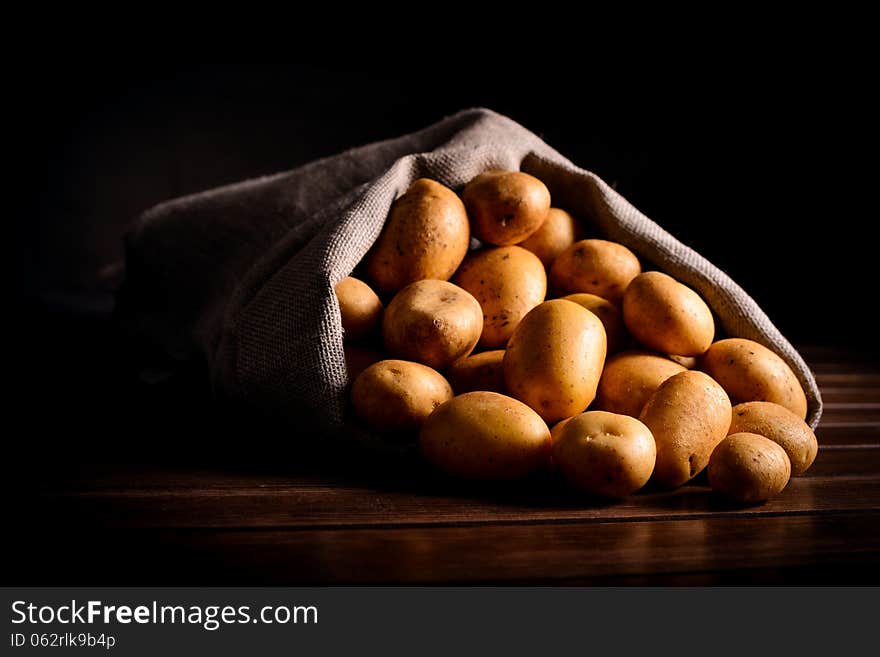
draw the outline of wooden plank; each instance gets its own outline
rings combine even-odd
[[[811,476],[793,479],[783,494],[761,506],[730,507],[703,485],[691,484],[672,491],[645,492],[617,502],[603,502],[577,495],[556,481],[537,481],[512,487],[469,486],[446,480],[429,485],[399,489],[362,485],[328,485],[292,483],[289,487],[257,487],[107,490],[46,494],[42,501],[45,522],[104,527],[167,527],[190,528],[282,527],[299,528],[432,525],[500,523],[535,523],[561,521],[651,520],[691,516],[754,517],[790,513],[827,512],[880,509],[880,476],[859,474],[848,477]],[[845,459],[845,455],[835,456],[837,463]]]
[[[762,571],[786,582],[785,572],[799,573],[800,583],[820,583],[827,569],[842,568],[858,574],[860,584],[880,584],[880,511],[859,514],[750,517],[716,517],[645,522],[622,522],[488,525],[476,530],[469,526],[399,528],[227,531],[155,530],[98,531],[81,535],[64,550],[52,550],[64,533],[42,535],[33,555],[12,554],[17,563],[38,563],[29,571],[19,568],[8,578],[13,586],[17,579],[98,585],[118,583],[124,579],[128,585],[250,585],[443,584],[502,584],[617,583],[629,580],[644,584],[694,581],[694,574],[710,574],[696,580],[705,583]]]

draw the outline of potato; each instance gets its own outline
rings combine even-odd
[[[550,194],[543,182],[528,174],[517,171],[491,170],[477,176],[467,183],[462,193],[462,198],[471,219],[475,236],[483,242],[500,246],[516,244],[528,238],[539,229],[546,219],[550,208]]]
[[[775,403],[758,401],[739,404],[733,408],[731,426],[728,433],[752,433],[766,437],[782,447],[789,458],[792,476],[803,474],[812,464],[816,457],[818,450],[817,438],[812,430],[803,420],[788,409]]]
[[[638,418],[647,402],[661,384],[672,376],[686,370],[680,365],[660,355],[643,351],[626,351],[612,357],[607,360],[598,385],[595,407],[599,409]]]
[[[535,254],[541,261],[544,266],[549,269],[556,257],[576,240],[580,232],[579,226],[571,214],[559,208],[550,208],[545,221],[538,230],[525,240],[519,243],[520,246]]]
[[[603,325],[595,315],[577,304],[562,298],[541,303],[525,316],[509,340],[503,363],[505,383],[509,394],[529,405],[549,424],[582,412],[593,401],[606,354],[606,338]]]
[[[697,293],[664,273],[653,271],[644,273],[633,279],[626,291],[623,301],[623,315],[626,326],[632,336],[646,347],[663,353],[690,356],[702,354],[709,348],[714,337],[715,328],[711,310]]]
[[[363,346],[346,344],[343,348],[345,361],[347,369],[349,382],[352,383],[363,370],[377,362],[385,358],[383,354],[377,350],[372,348]]]
[[[626,247],[618,243],[596,239],[586,239],[574,243],[560,253],[551,267],[550,280],[551,286],[558,295],[580,292],[595,294],[614,303],[618,303],[631,280],[641,272],[641,266],[637,257]]]
[[[666,357],[687,369],[693,369],[697,366],[698,362],[698,356],[689,356],[673,355],[671,354]]]
[[[345,341],[358,341],[368,338],[377,333],[380,326],[383,307],[382,302],[373,290],[365,283],[359,279],[350,276],[345,278],[336,285],[335,290],[339,305]]]
[[[550,433],[544,421],[530,408],[517,400],[494,392],[476,391],[460,395],[438,407],[422,425],[419,444],[423,456],[436,467],[451,475],[472,479],[514,479],[526,476],[545,468],[548,462],[550,450]]]
[[[731,420],[731,404],[722,387],[705,373],[687,370],[671,377],[661,384],[648,401],[639,418],[653,434],[657,449],[656,465],[653,477],[661,486],[674,487],[684,484],[702,471],[706,466],[714,448],[726,437]]]
[[[355,380],[351,394],[353,404],[356,414],[366,425],[375,430],[388,433],[407,434],[416,432],[428,416],[439,406],[453,397],[453,391],[444,377],[436,371],[422,364],[401,360],[382,360],[365,369]]]
[[[470,227],[465,207],[457,195],[445,186],[432,180],[421,178],[412,183],[406,193],[395,201],[379,237],[366,258],[366,270],[370,279],[382,293],[395,293],[413,281],[425,279],[449,280],[464,258],[470,245]]]
[[[482,311],[478,302],[468,292],[449,282],[437,280],[423,280],[412,283],[399,292],[389,304],[384,314],[382,331],[386,350],[392,356],[422,363],[439,370],[444,369],[458,359],[469,355],[476,345],[482,331]]]
[[[576,293],[561,297],[577,303],[586,309],[594,313],[601,321],[606,331],[608,354],[615,353],[624,347],[627,341],[627,335],[620,311],[616,305],[601,297],[588,293]]]
[[[487,349],[503,346],[526,313],[544,300],[547,286],[545,269],[538,258],[532,253],[518,246],[506,246],[489,248],[471,253],[467,256],[453,279],[455,283],[473,295],[482,307],[483,317],[483,329],[479,344]]]
[[[712,453],[708,468],[708,478],[712,489],[738,502],[752,503],[766,500],[780,493],[789,482],[791,470],[789,459],[783,448],[767,438],[753,433],[734,433],[721,442]]]
[[[766,401],[776,403],[790,410],[801,419],[805,419],[807,412],[806,396],[791,368],[774,352],[754,341],[738,338],[730,338],[715,342],[700,360],[699,367],[718,381],[727,392],[735,404],[750,401]]]
[[[566,421],[558,432],[555,428],[552,443],[553,458],[557,468],[572,486],[590,493],[607,497],[624,497],[640,489],[649,481],[655,465],[656,448],[654,439],[649,429],[640,421],[632,417],[601,411],[591,411],[576,416]]]
[[[456,394],[474,391],[490,391],[500,393],[505,393],[503,373],[503,364],[504,350],[493,350],[472,355],[458,360],[450,366],[447,372],[447,377]]]

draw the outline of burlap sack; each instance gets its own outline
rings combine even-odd
[[[343,353],[343,339],[334,285],[352,271],[377,238],[393,201],[418,177],[430,177],[456,189],[486,168],[521,169],[545,181],[555,204],[587,220],[590,234],[624,243],[646,262],[696,289],[707,300],[726,334],[756,340],[782,356],[794,370],[806,392],[809,404],[808,422],[815,427],[822,411],[820,394],[809,368],[755,302],[727,275],[651,221],[595,175],[574,165],[530,132],[508,118],[484,109],[466,110],[418,132],[344,152],[285,173],[249,181],[160,204],[139,217],[127,238],[127,278],[119,299],[119,312],[173,351],[202,355],[208,365],[216,393],[253,404],[302,424],[304,415],[331,431],[345,426],[347,373]]]

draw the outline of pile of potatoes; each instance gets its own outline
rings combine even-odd
[[[809,468],[817,454],[817,439],[806,423],[807,401],[794,373],[776,353],[753,341],[736,338],[715,340],[716,328],[710,308],[695,291],[660,271],[643,271],[638,256],[621,244],[600,239],[585,239],[578,221],[563,209],[551,207],[551,194],[541,181],[523,172],[492,170],[476,176],[459,194],[432,179],[418,179],[395,201],[379,238],[356,272],[335,286],[344,332],[353,410],[362,424],[394,441],[417,442],[423,457],[448,474],[471,479],[516,479],[547,469],[556,470],[575,488],[608,498],[631,495],[651,480],[665,488],[679,487],[707,468],[711,487],[738,502],[759,502],[779,493],[791,478]]]

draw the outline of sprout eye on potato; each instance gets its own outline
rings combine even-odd
[[[367,281],[348,276],[336,286],[353,410],[360,424],[397,442],[416,439],[423,458],[445,473],[459,478],[485,480],[519,479],[543,471],[565,479],[571,487],[598,496],[617,498],[633,494],[650,480],[667,489],[683,485],[707,468],[710,487],[734,501],[761,502],[781,492],[791,476],[804,473],[817,457],[817,438],[805,421],[807,398],[792,370],[781,357],[752,340],[716,337],[712,310],[694,290],[661,271],[642,272],[640,259],[623,244],[595,238],[582,239],[581,226],[567,210],[552,206],[550,192],[544,182],[520,171],[490,170],[478,175],[462,187],[461,196],[436,181],[420,178],[393,204],[379,237],[363,263]]]

